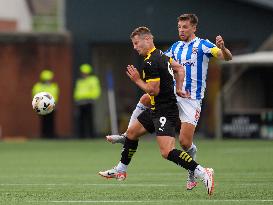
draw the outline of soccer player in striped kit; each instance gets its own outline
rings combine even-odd
[[[196,36],[195,33],[197,29],[198,21],[198,17],[194,14],[183,14],[178,17],[178,33],[181,40],[176,42],[164,53],[168,56],[180,63],[185,69],[185,79],[182,88],[187,94],[185,98],[177,96],[179,115],[181,122],[181,127],[179,137],[179,141],[182,148],[195,160],[197,149],[193,142],[194,132],[200,116],[202,99],[203,99],[206,86],[206,79],[209,61],[212,56],[222,60],[228,61],[232,59],[232,54],[225,46],[223,38],[219,35],[216,38],[216,43],[214,44],[208,40],[202,39]],[[149,96],[145,93],[141,98],[132,115],[129,124],[128,128],[141,112],[149,107]],[[189,173],[186,184],[187,190],[192,190],[197,184],[196,180],[193,173],[190,170]],[[123,143],[126,136],[126,132],[122,135],[112,135],[106,136],[107,140],[113,143]]]

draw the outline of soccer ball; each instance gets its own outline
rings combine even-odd
[[[50,93],[46,92],[39,92],[33,97],[32,104],[33,109],[37,114],[42,115],[46,115],[50,113],[54,110],[55,106],[55,101],[53,97]]]

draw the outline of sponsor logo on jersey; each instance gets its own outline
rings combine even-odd
[[[194,66],[196,64],[194,62],[188,61],[181,64],[185,67],[186,66]]]
[[[196,55],[198,53],[197,50],[198,52],[198,47],[193,47],[192,50],[192,54]]]

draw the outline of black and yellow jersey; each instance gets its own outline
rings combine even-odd
[[[151,98],[152,110],[156,110],[159,108],[166,108],[170,105],[172,105],[177,102],[176,97],[174,93],[174,82],[172,72],[172,68],[171,70],[170,63],[171,59],[165,55],[163,53],[160,49],[153,48],[147,55],[144,60],[143,67],[143,80],[146,82],[156,81],[160,81],[160,90],[158,95],[156,96],[150,96]]]

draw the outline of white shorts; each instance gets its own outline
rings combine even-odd
[[[200,100],[185,98],[177,97],[177,103],[179,111],[179,117],[181,121],[182,122],[186,122],[191,124],[195,126],[197,125],[200,116],[202,100]]]

